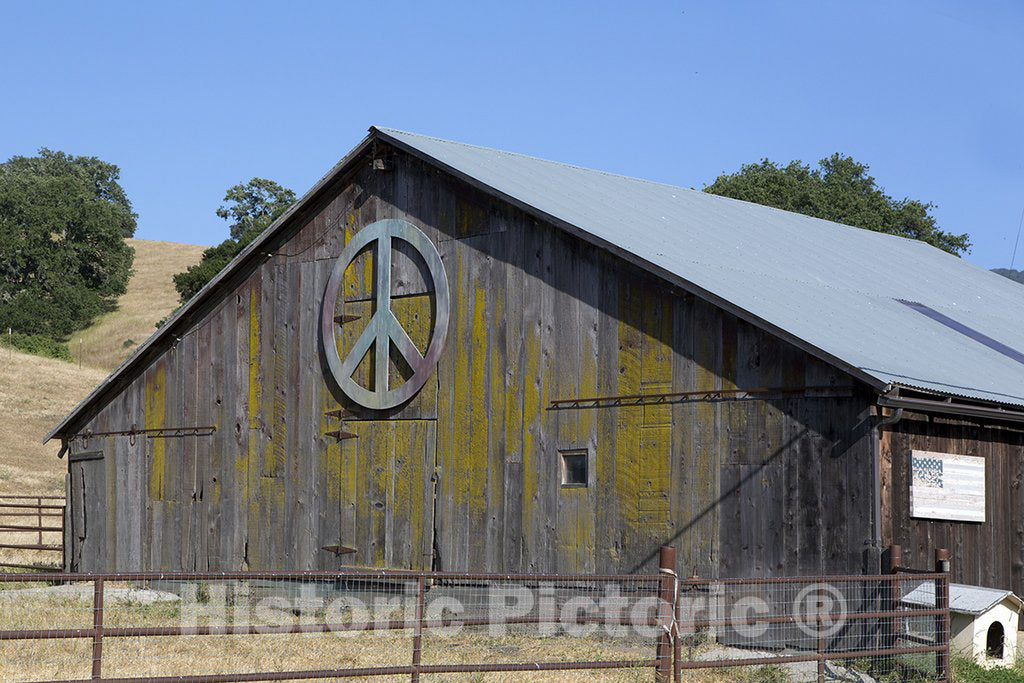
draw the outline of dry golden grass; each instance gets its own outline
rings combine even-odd
[[[103,648],[103,673],[106,677],[195,675],[225,673],[299,671],[321,669],[405,666],[411,662],[412,631],[389,630],[371,632],[105,638]],[[424,634],[422,660],[423,664],[460,664],[510,662],[653,659],[654,649],[651,639],[622,639],[603,637],[542,636],[528,631],[492,637],[482,628],[451,636]],[[91,660],[89,639],[0,641],[1,681],[47,680],[89,677]],[[9,597],[18,589],[8,585],[9,590],[0,591],[0,613],[6,629],[88,629],[93,621],[90,598],[42,596]],[[587,671],[509,672],[423,676],[423,681],[598,681],[629,683],[652,680],[651,669]],[[176,626],[181,623],[178,603],[139,604],[108,599],[103,621],[106,628],[125,626]],[[374,677],[380,681],[409,681],[409,675]]]
[[[127,242],[135,249],[134,274],[129,282],[127,291],[118,301],[116,310],[99,318],[89,327],[73,335],[68,345],[76,359],[81,355],[83,365],[112,371],[155,331],[155,324],[178,307],[178,294],[174,288],[172,277],[198,262],[205,247],[164,242],[131,239]]]
[[[43,436],[141,343],[155,331],[154,324],[177,307],[178,299],[171,277],[199,260],[204,247],[139,240],[128,240],[136,250],[135,271],[126,293],[119,301],[117,310],[104,316],[72,339],[70,346],[77,357],[80,342],[85,357],[82,365],[24,354],[6,349],[0,350],[0,494],[26,493],[48,495],[63,495],[66,462],[55,457],[59,447],[56,442],[40,443]],[[59,562],[59,554],[33,551],[17,551],[0,549],[3,561],[30,564]],[[17,543],[30,541],[34,534],[4,534],[5,541]],[[56,534],[46,534],[45,543],[56,542]],[[130,338],[134,344],[124,346]]]
[[[155,323],[169,314],[178,304],[171,276],[199,260],[204,247],[140,240],[128,240],[136,250],[135,271],[126,293],[118,302],[118,310],[104,316],[72,339],[71,347],[77,357],[80,339],[84,353],[84,366],[5,350],[0,351],[0,493],[63,494],[65,462],[54,457],[58,447],[55,443],[41,444],[41,439],[53,426],[132,352],[135,346],[125,347],[124,342],[130,338],[138,345],[154,332]]]
[[[411,662],[412,634],[410,630],[383,630],[374,632],[128,637],[108,637],[103,640],[103,675],[109,677],[168,676],[405,666]],[[599,631],[588,636],[544,635],[529,627],[512,627],[506,635],[492,635],[483,626],[452,634],[423,632],[422,664],[474,664],[633,660],[652,660],[654,655],[654,639],[647,637],[611,637]],[[0,641],[0,681],[82,679],[90,676],[91,655],[89,638],[62,640]],[[22,588],[39,588],[42,584],[0,584],[0,617],[5,629],[90,629],[93,620],[89,583],[74,584],[82,589],[82,594],[26,594],[13,597]],[[635,683],[654,680],[652,669],[626,669],[500,672],[423,675],[423,681],[494,682],[510,683],[514,681]],[[132,585],[107,583],[104,616],[105,628],[182,626],[179,601],[144,603],[137,595],[123,592]],[[684,680],[697,682],[728,681],[739,683],[792,683],[815,678],[777,666],[754,666],[745,668],[687,670]],[[367,679],[383,681],[409,681],[408,674]],[[718,646],[704,641],[696,648],[701,652],[715,650]],[[277,623],[296,623],[292,612],[279,612],[287,616]],[[325,618],[319,612],[314,624]]]
[[[82,367],[62,361],[5,350],[0,351],[0,493],[63,494],[65,462],[55,457],[60,446],[55,442],[41,443],[42,438],[58,421],[91,391],[108,374],[104,370]]]

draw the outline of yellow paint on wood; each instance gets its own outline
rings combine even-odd
[[[503,504],[504,499],[507,453],[505,449],[506,417],[505,370],[506,365],[504,340],[496,333],[505,326],[505,293],[494,291],[489,298],[491,309],[491,319],[489,339],[489,373],[490,385],[489,408],[491,437],[488,456],[489,483],[488,500],[490,505],[500,508]],[[501,538],[488,535],[488,561],[503,562]],[[503,516],[498,516],[499,520],[503,520]],[[500,523],[497,528],[500,534]]]
[[[458,237],[464,237],[485,232],[488,226],[488,218],[487,211],[482,207],[459,197],[456,201],[456,228]]]
[[[640,446],[640,430],[643,414],[643,407],[623,406],[616,408],[616,451],[615,455],[616,495],[619,505],[620,520],[635,532],[639,526],[637,504],[639,485],[638,463]],[[640,393],[642,389],[642,354],[643,336],[640,329],[642,320],[641,299],[636,290],[636,285],[624,281],[620,284],[619,299],[619,361],[618,394],[623,395]]]
[[[259,429],[263,388],[260,355],[260,321],[259,317],[260,305],[260,291],[254,286],[250,291],[249,326],[249,429]]]
[[[426,294],[396,298],[391,301],[392,310],[399,323],[407,333],[421,354],[425,353],[428,347],[434,322],[432,318],[432,294]],[[410,403],[409,408],[417,414],[433,416],[436,410],[437,388],[437,380],[428,380]],[[392,357],[391,370],[391,389],[396,388],[408,379],[410,369],[404,366],[400,367]]]
[[[673,315],[672,298],[666,293],[647,285],[642,292],[642,328],[642,362],[641,377],[643,394],[659,394],[671,391],[672,381],[672,355]],[[672,409],[670,404],[656,405],[649,404],[644,407],[643,421],[645,425],[666,425],[671,424]]]
[[[352,301],[372,298],[374,290],[374,255],[373,246],[362,249],[346,270],[343,276],[342,290],[345,300]],[[353,208],[345,216],[345,242],[346,246],[355,236],[359,231],[358,221]]]
[[[355,547],[362,550],[360,545],[363,541],[358,535],[359,499],[365,499],[365,495],[359,496],[362,489],[359,485],[359,445],[366,431],[363,427],[364,422],[346,423],[346,430],[356,434],[357,438],[343,441],[340,445],[340,511],[341,521],[340,526],[341,542]]]
[[[605,395],[599,390],[596,340],[597,336],[597,314],[588,304],[580,301],[579,345],[580,350],[579,373],[579,396],[596,396]],[[594,481],[581,499],[576,518],[575,544],[576,550],[576,572],[587,573],[596,571],[595,560],[595,553],[597,546],[595,531],[597,513],[596,504],[597,497],[596,488],[601,483]],[[599,442],[598,427],[599,410],[580,410],[577,415],[579,432],[578,437],[581,443],[593,445]],[[594,452],[592,467],[599,468],[600,452]],[[583,277],[587,276],[588,271],[584,271]]]
[[[166,392],[166,367],[161,363],[156,369],[151,378],[147,377],[145,388],[145,429],[157,429],[165,426]],[[166,489],[166,439],[152,439],[152,459],[150,463],[149,490],[149,499],[161,501],[165,499]]]
[[[284,535],[285,523],[285,479],[278,477],[259,476],[257,485],[258,493],[256,500],[258,511],[255,526],[250,519],[248,542],[248,554],[251,569],[270,569],[281,561],[277,555],[286,543],[290,543],[292,539],[286,539]],[[271,547],[265,547],[265,543]]]
[[[426,440],[428,425],[425,421],[411,421],[393,422],[394,435],[393,456],[395,463],[393,502],[396,529],[401,523],[406,530],[404,534],[393,533],[392,545],[402,551],[393,559],[412,569],[430,569],[431,554],[426,538],[433,501],[428,500],[424,482],[429,478],[426,471],[428,450]]]
[[[373,316],[372,301],[359,301],[344,304],[344,311],[346,315],[357,318],[344,324],[341,329],[341,334],[336,336],[339,357],[344,361]],[[375,345],[371,344],[368,352],[360,361],[352,375],[352,379],[358,384],[366,388],[373,388],[373,357]]]
[[[484,522],[487,511],[488,453],[488,431],[490,427],[486,388],[487,366],[487,343],[488,333],[486,319],[487,292],[481,284],[477,283],[474,296],[471,335],[470,401],[471,421],[469,425],[468,453],[469,461],[469,506],[471,513],[471,519],[475,522]]]
[[[325,445],[319,449],[319,463],[320,475],[325,483],[325,488],[329,502],[336,505],[340,504],[342,497],[342,444],[338,440],[331,438],[325,438]],[[339,409],[339,405],[333,398],[325,383],[322,383],[319,389],[321,396],[319,431],[320,435],[339,428],[339,420],[328,418],[326,412]]]
[[[246,450],[237,452],[235,463],[236,479],[240,484],[239,507],[247,512],[245,517],[247,546],[244,566],[248,569],[258,565],[258,546],[256,534],[260,524],[260,506],[257,494],[260,488],[258,479],[260,452],[262,442],[263,372],[261,356],[261,288],[254,286],[250,289],[249,306],[248,368],[248,437]]]
[[[595,341],[596,329],[583,329],[581,324],[580,335],[580,350],[579,397],[607,395],[599,392],[598,383],[597,351]],[[585,440],[593,440],[597,438],[596,430],[599,411],[593,410],[580,410],[578,416],[580,437]],[[596,324],[596,316],[594,322],[589,324]]]
[[[470,435],[472,430],[471,399],[474,388],[471,383],[470,366],[470,349],[464,345],[471,342],[472,327],[468,290],[462,289],[468,281],[465,259],[461,249],[456,249],[455,280],[457,288],[454,298],[454,332],[451,351],[455,357],[454,396],[453,411],[454,427],[451,477],[453,477],[453,489],[456,515],[468,514],[470,501]]]
[[[373,566],[384,566],[386,559],[386,543],[387,539],[386,518],[389,486],[391,475],[393,452],[393,431],[388,423],[384,423],[373,430],[370,442],[372,450],[368,455],[367,489],[370,495],[370,505],[368,509],[370,536],[370,561]]]
[[[522,456],[523,446],[523,404],[519,398],[522,390],[523,378],[516,367],[515,371],[503,373],[504,377],[500,384],[505,390],[504,418],[507,456],[511,462],[514,458],[518,461]],[[493,348],[491,354],[502,354],[503,361],[509,364],[510,370],[513,362],[511,355],[518,354],[517,344],[521,343],[520,330],[515,328],[510,322],[507,333],[511,341],[507,342],[505,349]],[[494,363],[494,371],[499,372],[502,364]]]
[[[415,440],[415,430],[401,427],[395,422],[388,426],[392,434],[390,459],[392,471],[388,484],[388,508],[391,512],[390,521],[387,531],[391,553],[388,559],[390,563],[398,563],[405,559],[406,548],[416,549],[414,538],[416,522],[413,518],[420,507],[415,499],[415,488],[412,480],[419,454],[413,448]],[[400,535],[396,532],[400,528],[404,528],[404,532]],[[414,550],[409,555],[410,560],[418,550]]]
[[[115,437],[107,437],[104,451],[109,457],[104,457],[105,471],[105,484],[106,488],[105,495],[108,502],[106,506],[106,569],[113,572],[118,565],[117,526],[117,507],[115,503],[118,499],[117,459],[119,456],[115,444]]]
[[[708,567],[712,564],[716,549],[715,540],[718,528],[718,469],[720,464],[716,430],[716,412],[720,404],[704,401],[696,403],[694,429],[694,452],[691,460],[695,468],[695,479],[692,492],[694,511],[710,510],[709,514],[698,520],[691,532],[695,535],[694,548],[694,560],[702,567]],[[717,343],[716,330],[721,329],[717,311],[709,304],[697,299],[694,303],[694,313],[695,319],[704,321],[704,328],[696,330],[694,335],[695,391],[711,391],[721,388],[719,378],[715,370],[717,366]]]
[[[283,475],[287,456],[287,450],[286,391],[293,390],[288,385],[286,352],[288,345],[284,331],[280,331],[275,335],[273,374],[270,383],[272,394],[272,412],[269,426],[270,438],[264,457],[262,475],[268,477],[279,477]]]
[[[639,457],[640,484],[638,492],[638,518],[650,536],[657,536],[659,530],[668,527],[670,519],[670,475],[671,426],[666,425],[643,427]]]
[[[524,382],[522,420],[523,424],[522,443],[523,490],[522,499],[522,528],[525,539],[532,538],[541,522],[535,519],[536,513],[539,483],[543,474],[540,470],[543,458],[537,451],[536,437],[540,428],[540,420],[543,407],[543,391],[544,379],[541,375],[541,356],[540,329],[536,322],[529,321],[525,327],[524,350]]]
[[[361,420],[348,422],[345,427],[356,434],[358,438],[344,441],[342,447],[342,486],[340,542],[357,548],[358,554],[348,559],[359,565],[383,567],[429,568],[431,560],[430,536],[433,502],[429,481],[433,468],[433,444],[427,441],[433,425],[431,420]]]

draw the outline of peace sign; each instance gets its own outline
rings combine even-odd
[[[364,227],[346,246],[336,262],[324,296],[321,313],[321,337],[328,365],[341,390],[356,403],[371,409],[387,409],[400,405],[412,397],[425,383],[438,360],[447,335],[450,303],[447,277],[439,253],[426,235],[409,222],[398,219],[384,219]],[[410,244],[424,260],[434,285],[435,295],[435,325],[427,351],[421,354],[390,308],[391,288],[391,251],[393,238],[398,238]],[[335,312],[342,279],[347,268],[362,249],[376,240],[375,284],[375,313],[343,361],[340,357],[337,346]],[[407,381],[394,389],[389,388],[390,348],[392,343],[414,373]],[[374,348],[374,389],[370,390],[356,383],[351,377],[372,344]]]

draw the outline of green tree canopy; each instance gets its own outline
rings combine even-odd
[[[17,332],[61,340],[90,322],[97,314],[111,309],[117,296],[124,293],[131,271],[135,251],[124,240],[134,235],[137,218],[119,181],[119,168],[94,157],[75,156],[42,148],[37,157],[14,156],[0,166],[0,328],[10,327]]]
[[[230,238],[237,240],[241,240],[256,229],[256,235],[268,226],[296,200],[295,193],[273,181],[260,178],[252,178],[248,183],[235,185],[228,190],[224,198],[228,205],[219,207],[216,213],[220,218],[230,221]]]
[[[888,195],[868,173],[869,167],[847,156],[835,154],[819,162],[819,168],[813,169],[797,160],[781,167],[764,158],[760,163],[744,165],[738,173],[721,175],[712,183],[704,188],[705,192],[761,204],[862,228],[920,240],[958,256],[969,251],[971,245],[968,234],[958,235],[940,230],[930,212],[934,204],[905,198],[897,200]]]
[[[217,209],[216,215],[230,222],[230,237],[220,244],[205,251],[199,263],[174,276],[174,282],[182,303],[190,299],[254,239],[268,227],[296,201],[295,193],[273,181],[254,177],[247,183],[235,185],[228,190],[224,198],[226,204]]]

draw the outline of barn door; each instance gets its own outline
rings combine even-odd
[[[396,419],[344,419],[343,429],[353,436],[341,441],[339,550],[342,565],[430,570],[433,556],[435,439],[437,410],[437,381],[433,379],[436,361],[444,342],[448,313],[447,281],[441,259],[429,237],[409,222],[385,218],[346,234],[346,244],[326,286],[323,308],[334,315],[321,320],[322,345],[332,378],[356,414],[365,417],[389,414]],[[434,294],[442,283],[444,296]]]
[[[70,520],[70,554],[71,570],[78,572],[91,572],[106,570],[106,503],[105,471],[103,452],[88,452],[71,455],[69,466],[71,479]]]
[[[435,424],[433,420],[393,420],[348,421],[345,428],[357,436],[343,442],[341,469],[342,484],[340,545],[356,550],[341,556],[344,565],[412,569],[430,569],[433,553]]]

